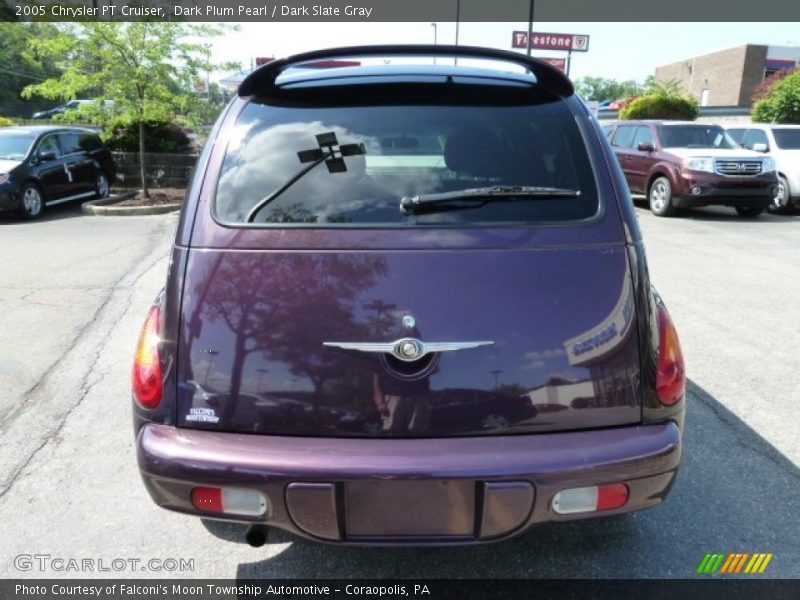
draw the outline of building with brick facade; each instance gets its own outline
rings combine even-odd
[[[676,82],[682,91],[693,96],[699,101],[701,106],[725,106],[750,107],[753,90],[766,77],[778,70],[797,67],[800,62],[800,47],[755,45],[748,44],[696,57],[657,67],[655,73],[655,81],[663,83]]]

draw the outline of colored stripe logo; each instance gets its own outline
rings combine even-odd
[[[731,553],[727,554],[719,553],[707,553],[695,571],[699,574],[713,574],[717,573],[728,574],[762,574],[773,557],[773,553]]]

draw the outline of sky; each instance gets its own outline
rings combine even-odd
[[[800,45],[800,27],[798,23],[542,23],[536,22],[533,31],[582,34],[590,35],[589,52],[574,53],[570,76],[574,79],[586,76],[595,76],[623,80],[632,79],[642,82],[657,66],[748,43],[771,45]],[[435,31],[438,43],[455,43],[455,22],[439,22],[435,28],[428,22],[400,23],[241,23],[239,32],[232,32],[217,40],[212,50],[216,61],[238,61],[246,68],[255,56],[281,56],[321,48],[352,45],[390,43],[433,43]],[[511,50],[512,30],[527,30],[527,22],[513,23],[461,23],[459,27],[459,43]],[[533,56],[565,57],[565,52],[533,50]]]

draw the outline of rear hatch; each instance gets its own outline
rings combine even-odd
[[[487,86],[468,85],[445,94],[420,84],[413,90],[377,91],[337,102],[312,95],[237,101],[216,144],[203,188],[214,190],[211,201],[199,203],[188,254],[178,355],[178,425],[185,427],[252,433],[316,436],[448,436],[559,431],[637,423],[641,419],[638,346],[629,262],[617,206],[597,156],[567,103],[551,95],[512,88],[493,93]],[[478,188],[524,186],[580,192],[560,195],[548,192],[450,200],[402,212],[400,199]],[[308,166],[310,170],[281,192],[286,182]],[[269,196],[269,202],[253,215],[253,208]]]

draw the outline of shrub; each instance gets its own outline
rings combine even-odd
[[[623,108],[620,112],[620,119],[656,119],[679,120],[695,120],[698,115],[698,103],[695,99],[675,94],[652,93],[638,98]]]
[[[145,151],[161,153],[184,153],[190,150],[191,142],[185,131],[176,124],[159,120],[145,121]],[[139,125],[138,121],[122,119],[112,119],[106,125],[102,138],[111,150],[130,152],[139,152]]]
[[[753,103],[754,103],[768,95],[774,84],[798,70],[794,68],[790,68],[788,69],[782,69],[775,72],[765,79],[755,87],[751,99]]]
[[[6,127],[14,125],[14,121],[8,118],[2,117],[0,115],[0,127]]]
[[[753,107],[751,118],[754,122],[783,123],[800,124],[800,70],[797,70],[774,83],[764,97],[757,101]]]

